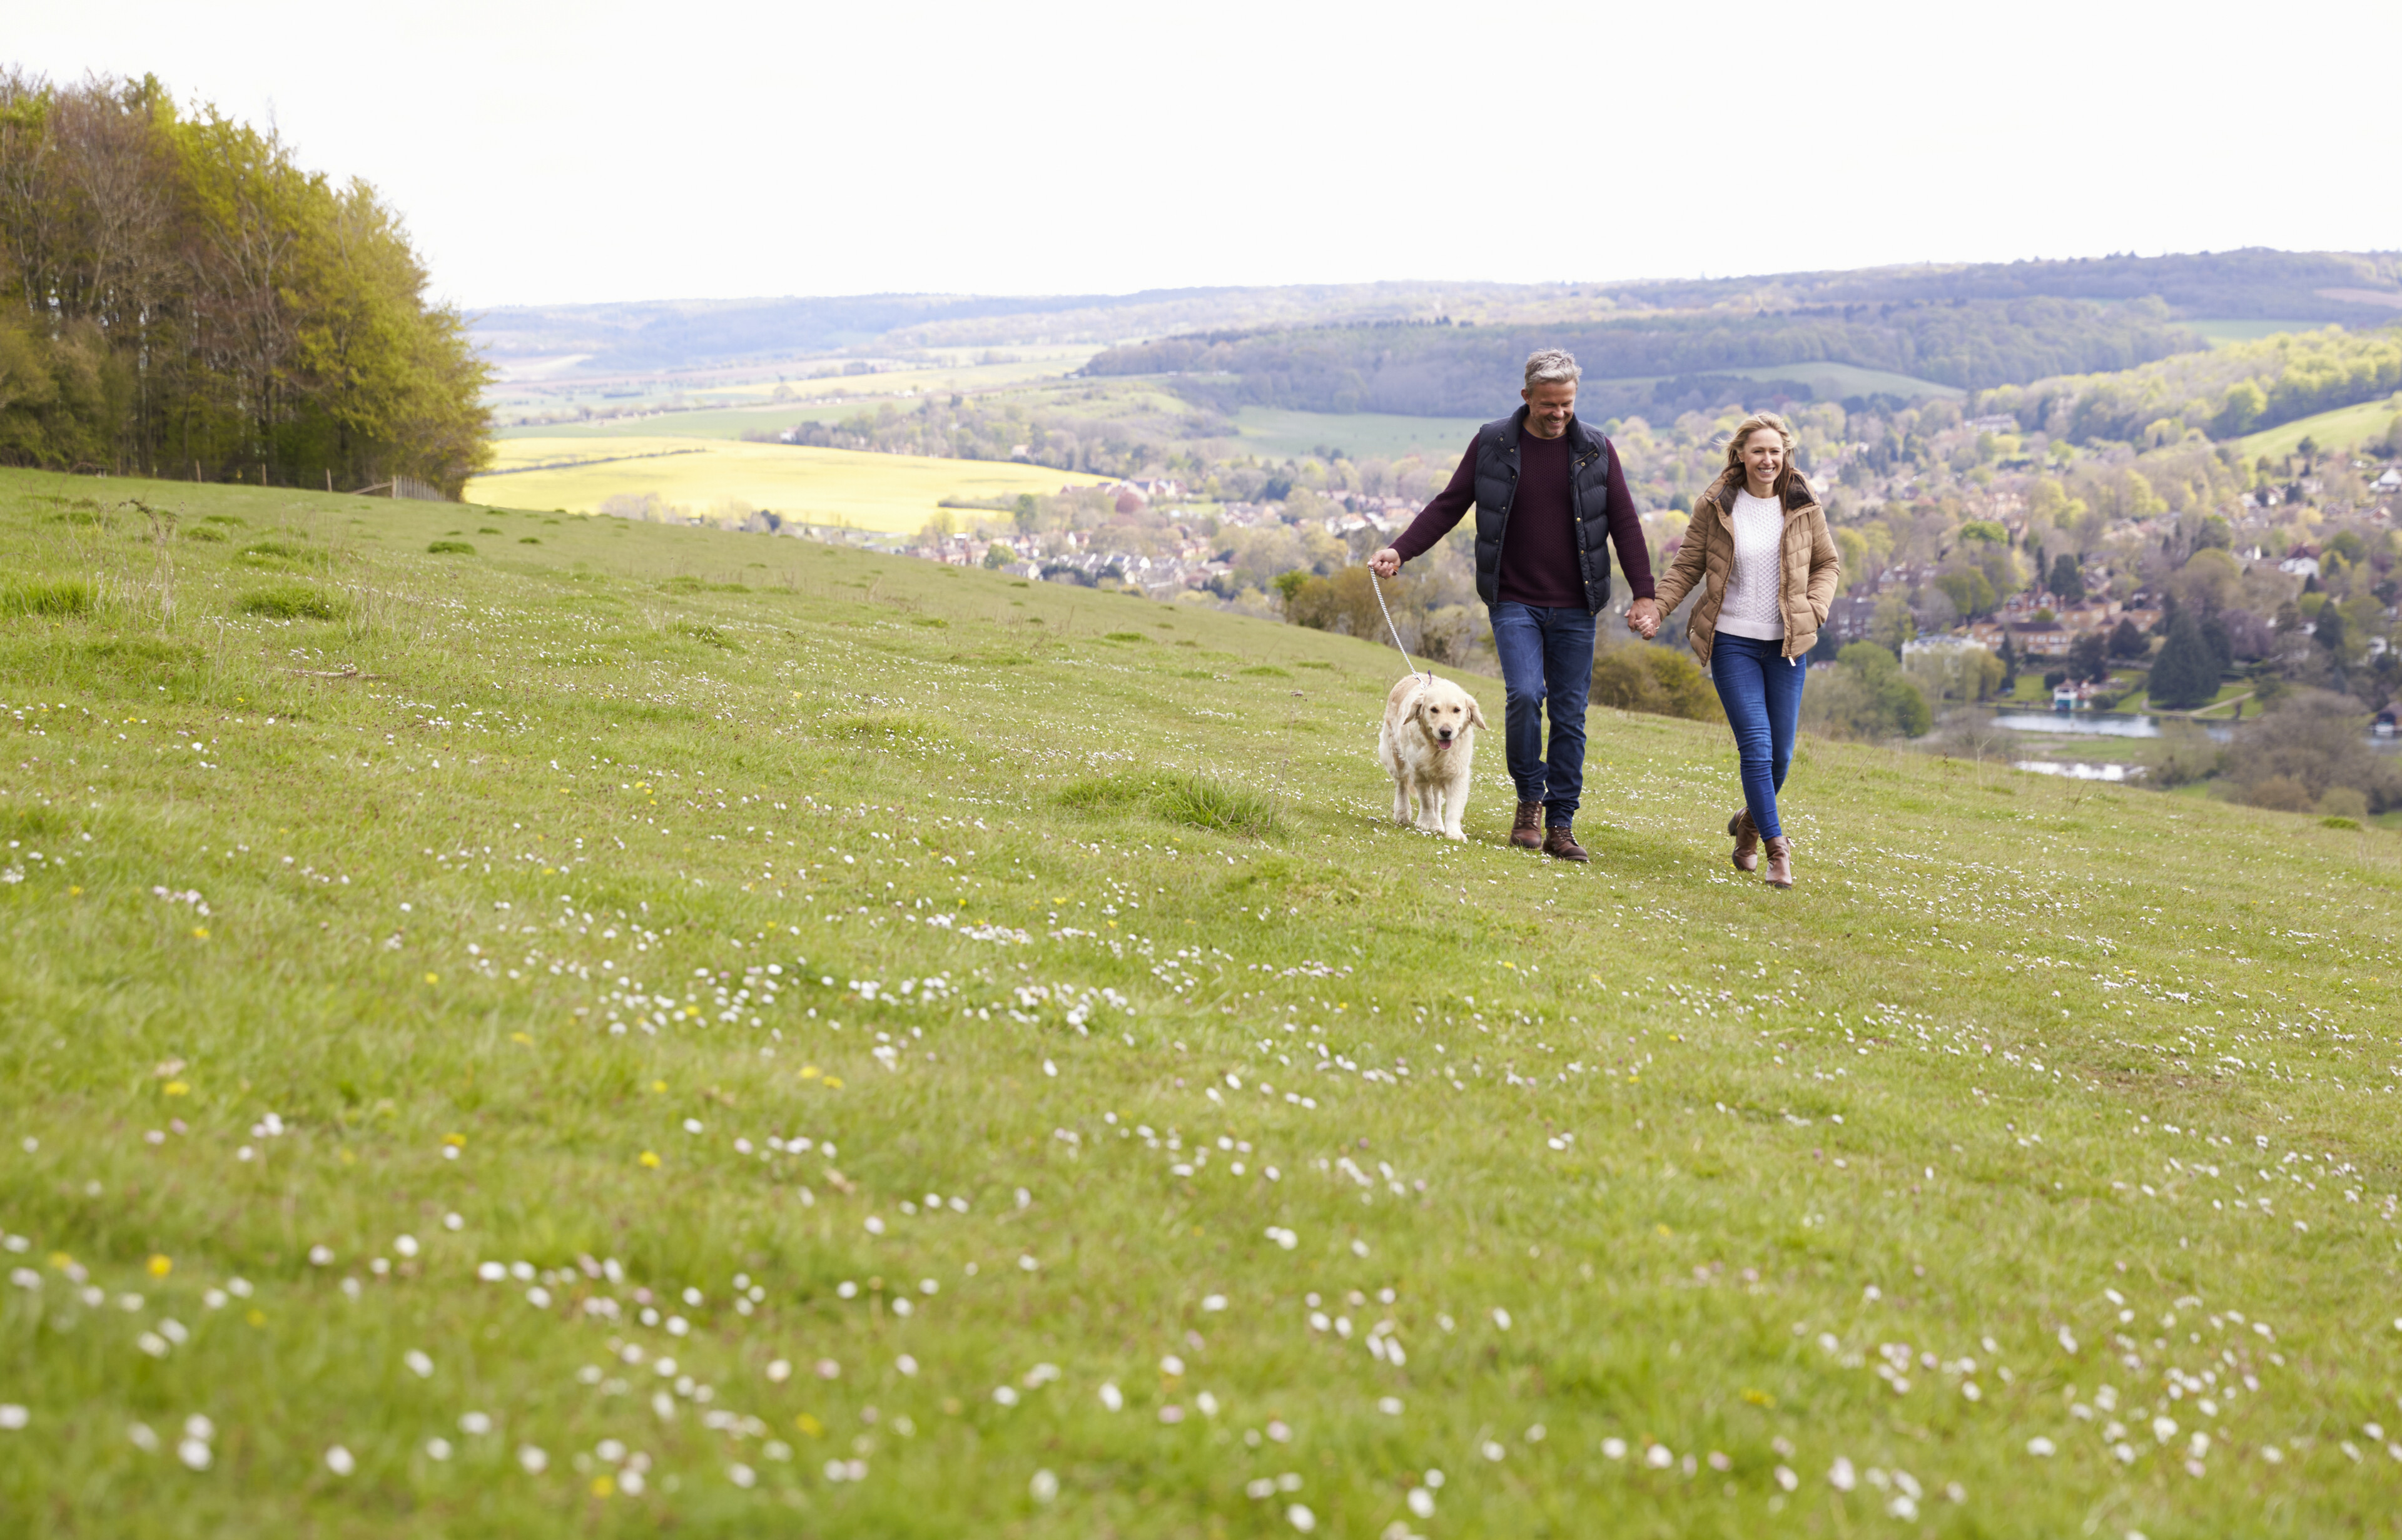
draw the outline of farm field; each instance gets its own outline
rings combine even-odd
[[[768,406],[736,406],[662,411],[642,416],[588,421],[539,422],[498,429],[493,437],[502,442],[529,438],[598,440],[665,437],[741,441],[746,433],[772,432],[802,420],[835,421],[863,410],[873,411],[877,402],[857,400],[789,402]]]
[[[1483,743],[1466,846],[1395,830],[1372,745],[1394,663],[1365,640],[784,539],[478,508],[0,471],[0,1532],[61,1536],[700,1536],[2292,1535],[2375,1533],[2402,1504],[2402,1120],[2395,1117],[2402,834],[1806,739],[1787,794],[1802,887],[1778,895],[1728,868],[1720,828],[1737,795],[1729,744],[1700,723],[1595,712],[1578,868],[1510,851],[1501,744]]]
[[[615,438],[518,438],[500,442],[497,469],[568,464],[478,477],[466,488],[471,501],[589,514],[612,495],[656,493],[667,502],[701,512],[739,500],[798,521],[899,533],[920,529],[945,497],[975,498],[1056,492],[1065,484],[1094,484],[1103,478],[1009,462],[941,460],[859,451],[663,436]]]
[[[972,392],[1022,386],[1058,378],[1076,370],[1097,350],[1081,347],[1012,349],[1005,361],[979,362],[970,353],[912,368],[866,374],[780,378],[766,365],[737,372],[748,377],[698,384],[673,373],[583,382],[568,379],[539,386],[521,381],[503,382],[492,392],[505,424],[512,416],[571,409],[578,404],[618,408],[630,405],[621,392],[629,384],[642,386],[662,405],[673,395],[685,402],[685,409],[628,421],[537,423],[504,426],[500,437],[567,432],[577,434],[658,432],[666,422],[677,425],[670,431],[735,438],[747,430],[824,415],[824,408],[836,407],[843,414],[932,393]],[[686,419],[710,421],[707,427],[686,427]],[[780,387],[788,397],[780,403],[773,394]],[[765,420],[747,417],[752,411],[768,414]],[[717,424],[720,419],[740,424],[728,429]]]
[[[2402,416],[2402,395],[2315,414],[2235,441],[2243,455],[2253,460],[2265,455],[2276,460],[2298,452],[2301,438],[2311,437],[2325,452],[2384,436],[2397,416]]]

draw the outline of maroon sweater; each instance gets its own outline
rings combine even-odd
[[[1567,434],[1545,440],[1522,430],[1520,474],[1498,564],[1498,598],[1540,607],[1583,609],[1585,602],[1570,492],[1571,460]],[[1608,448],[1608,518],[1620,566],[1636,598],[1652,598],[1655,590],[1641,527],[1613,444]],[[1392,544],[1405,562],[1426,553],[1455,527],[1473,504],[1476,444],[1472,441],[1450,481]]]

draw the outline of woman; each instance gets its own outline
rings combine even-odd
[[[1666,616],[1691,591],[1702,594],[1687,624],[1690,642],[1713,680],[1737,743],[1746,806],[1729,821],[1733,864],[1746,873],[1759,869],[1760,843],[1765,841],[1767,884],[1788,889],[1793,883],[1789,840],[1780,824],[1775,799],[1789,769],[1809,653],[1841,580],[1841,561],[1815,493],[1791,465],[1792,433],[1774,413],[1755,413],[1740,423],[1727,446],[1725,469],[1696,502],[1677,560],[1658,587],[1657,614]],[[1659,624],[1637,625],[1630,615],[1629,627],[1649,638]]]

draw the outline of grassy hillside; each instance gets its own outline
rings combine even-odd
[[[1595,713],[1582,869],[1510,852],[1499,742],[1484,743],[1465,847],[1391,830],[1371,744],[1392,659],[1347,639],[761,537],[427,505],[0,473],[7,879],[0,883],[1,1512],[7,1532],[60,1535],[1749,1535],[2361,1533],[2402,1501],[2402,1306],[2397,1304],[2396,843],[2382,832],[1810,742],[1789,791],[1802,887],[1781,896],[1729,871],[1717,831],[1736,796],[1726,742],[1696,723]]]
[[[803,522],[906,533],[921,529],[946,497],[982,498],[1056,493],[1067,483],[1091,484],[1101,478],[1022,464],[884,455],[854,450],[664,436],[597,440],[590,438],[513,438],[497,445],[497,471],[470,484],[471,495],[576,513],[595,513],[610,496],[655,493],[670,503],[702,510],[738,499]]]
[[[2402,397],[2390,397],[2313,415],[2235,441],[2247,459],[2266,455],[2274,459],[2296,453],[2302,438],[2312,438],[2324,451],[2384,438],[2397,415],[2402,415]]]

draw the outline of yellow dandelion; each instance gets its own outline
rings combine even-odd
[[[208,939],[209,933],[207,927],[195,927],[192,931],[193,937],[197,939]]]
[[[467,1141],[466,1136],[462,1134],[454,1132],[445,1134],[443,1142],[447,1145],[456,1148],[463,1148]]]
[[[429,972],[423,975],[423,982],[429,985],[438,984],[439,981],[439,974]]]
[[[253,1307],[245,1314],[246,1323],[255,1327],[261,1327],[265,1324],[267,1318],[262,1311]]]
[[[796,1416],[794,1425],[802,1434],[812,1438],[820,1437],[823,1430],[822,1425],[818,1419],[808,1413],[801,1413]]]
[[[662,1079],[656,1079],[651,1083],[650,1090],[655,1093],[664,1093],[667,1089],[667,1083]]]
[[[512,1040],[521,1044],[531,1045],[533,1041],[532,1038],[525,1032],[519,1031],[512,1033]]]
[[[613,1494],[615,1489],[615,1485],[611,1476],[604,1474],[594,1478],[590,1488],[592,1494],[597,1498],[606,1498]]]
[[[840,1089],[844,1083],[839,1077],[829,1075],[824,1077],[823,1083],[827,1089]]]
[[[182,1096],[189,1093],[190,1088],[187,1083],[180,1079],[167,1081],[163,1089],[164,1093],[170,1096]]]
[[[640,1164],[646,1168],[655,1169],[658,1168],[661,1164],[660,1157],[654,1151],[644,1150],[640,1157]]]
[[[172,1259],[163,1254],[154,1254],[147,1260],[147,1270],[153,1277],[163,1279],[172,1272],[173,1264]]]
[[[822,1072],[816,1066],[811,1065],[803,1066],[798,1073],[798,1078],[804,1080],[818,1079]]]

